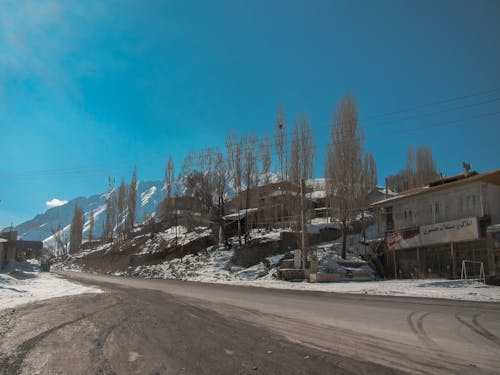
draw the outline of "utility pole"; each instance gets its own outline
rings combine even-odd
[[[302,262],[302,267],[305,271],[306,265],[305,242],[305,230],[304,199],[304,186],[305,182],[303,178],[301,181],[300,187],[301,205],[301,240]]]

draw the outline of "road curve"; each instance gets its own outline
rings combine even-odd
[[[108,292],[97,296],[68,298],[58,306],[67,306],[68,312],[60,311],[59,324],[41,332],[43,337],[35,339],[29,335],[21,336],[15,350],[3,354],[3,363],[13,370],[34,369],[35,358],[44,359],[36,343],[55,341],[62,331],[80,331],[74,325],[91,324],[93,335],[76,341],[80,347],[88,346],[88,360],[78,359],[83,371],[95,359],[101,372],[133,373],[137,370],[153,373],[156,365],[160,373],[174,373],[181,369],[187,373],[317,373],[334,369],[340,373],[457,373],[494,374],[500,367],[500,304],[426,299],[280,290],[165,280],[148,280],[63,272],[63,276],[82,283],[100,286]],[[185,348],[181,352],[194,354],[199,363],[195,366],[191,357],[168,351],[172,345]],[[28,320],[36,311],[29,310],[23,317]],[[156,342],[148,352],[138,349],[151,346],[150,340]],[[171,341],[158,338],[159,332],[170,337]],[[176,321],[175,326],[165,330],[167,322]],[[114,315],[118,321],[111,325],[106,323]],[[91,310],[75,317],[85,306]],[[62,364],[51,356],[52,366]],[[170,368],[165,367],[164,358],[169,358]],[[88,300],[101,300],[99,305]],[[150,317],[139,321],[134,317]],[[206,357],[206,350],[215,352]],[[43,308],[50,310],[48,302]],[[125,349],[124,342],[131,343]]]

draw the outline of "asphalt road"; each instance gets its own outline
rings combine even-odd
[[[102,294],[67,297],[27,305],[15,311],[7,310],[0,317],[0,373],[137,373],[242,374],[246,373],[275,374],[318,374],[333,373],[348,374],[427,373],[500,374],[500,304],[310,292],[292,291],[162,280],[131,279],[83,274],[61,273],[75,281],[99,286],[107,292]]]

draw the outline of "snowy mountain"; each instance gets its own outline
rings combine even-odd
[[[40,240],[50,244],[53,240],[52,235],[52,230],[57,230],[59,227],[63,229],[65,234],[69,233],[69,229],[76,205],[80,207],[85,211],[84,238],[88,230],[89,216],[92,209],[94,213],[94,236],[99,237],[102,233],[105,220],[105,215],[106,193],[86,197],[78,197],[61,206],[48,209],[45,213],[36,216],[32,219],[17,226],[13,229],[18,231],[19,237],[26,240]],[[142,222],[145,216],[155,213],[156,209],[158,205],[164,197],[164,182],[159,180],[157,181],[139,181],[137,187],[136,222]]]
[[[89,216],[92,209],[94,213],[94,237],[99,237],[102,235],[106,212],[105,208],[106,200],[106,192],[88,197],[78,197],[61,206],[50,208],[45,213],[37,215],[32,219],[17,226],[13,229],[18,231],[19,237],[26,240],[32,240],[43,241],[48,245],[52,245],[54,239],[51,231],[61,228],[63,231],[63,237],[69,238],[69,231],[76,204],[83,209],[85,214],[84,233],[84,239],[89,228]],[[164,197],[164,181],[159,180],[155,181],[139,181],[137,187],[136,222],[140,222],[144,221],[145,216],[150,215],[155,213],[158,206]],[[322,193],[325,188],[325,179],[312,179],[307,182],[308,186]],[[257,185],[263,185],[265,180],[264,175],[260,174],[256,179]],[[270,172],[269,177],[270,182],[275,182],[279,181],[278,175]],[[232,181],[228,181],[228,196],[234,195],[234,189],[231,185]],[[181,194],[193,195],[193,191],[185,187]],[[186,176],[180,179],[181,185],[186,186],[188,177]]]

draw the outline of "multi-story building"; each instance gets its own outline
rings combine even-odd
[[[462,258],[467,257],[488,263],[490,274],[495,272],[495,255],[489,252],[489,262],[486,247],[487,228],[500,223],[500,170],[484,173],[470,172],[433,181],[426,186],[407,191],[395,196],[371,204],[378,214],[378,229],[381,235],[385,235],[388,250],[416,250],[419,257],[423,251],[439,253],[438,249],[450,249],[449,257],[443,257],[442,262],[437,259],[440,277],[446,274],[457,277],[457,248],[465,249]],[[410,251],[406,254],[394,252],[393,260],[399,255],[401,259],[409,258]],[[395,273],[413,273],[408,270],[399,269],[401,265],[395,264]],[[417,273],[422,274],[422,264],[417,264]],[[449,267],[443,272],[444,265]],[[429,273],[433,274],[431,266]]]

